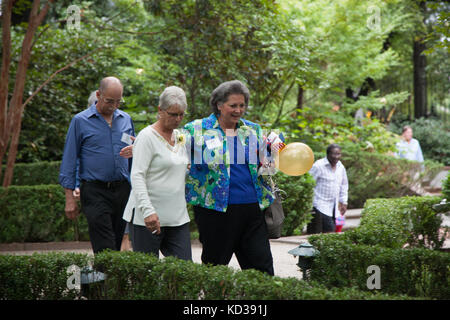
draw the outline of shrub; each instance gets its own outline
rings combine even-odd
[[[442,193],[445,199],[447,199],[447,202],[450,202],[450,174],[448,174],[446,179],[443,182],[442,189]]]
[[[94,297],[100,299],[120,299],[221,300],[267,300],[334,299],[411,299],[405,296],[380,294],[375,292],[363,292],[354,288],[328,288],[316,282],[307,282],[292,278],[285,279],[277,277],[272,277],[255,270],[236,271],[226,266],[212,266],[199,264],[170,257],[161,260],[154,256],[135,252],[121,252],[106,251],[96,254],[95,258],[85,255],[64,253],[36,254],[29,256],[0,256],[0,299],[80,299],[81,293],[67,289],[67,268],[74,264],[82,268],[92,264],[94,258],[94,266],[101,266],[106,278],[102,294]]]
[[[351,150],[343,149],[342,162],[346,169],[349,182],[348,203],[348,208],[362,208],[368,199],[377,198],[395,198],[407,196],[417,195],[411,188],[414,184],[418,184],[431,178],[442,169],[442,165],[429,161],[425,161],[425,170],[422,171],[421,164],[403,159],[399,159],[391,156],[363,151],[359,151],[354,148]],[[326,154],[322,152],[315,152],[315,160],[326,157]]]
[[[400,248],[407,244],[412,247],[417,247],[439,249],[443,245],[445,238],[439,235],[439,229],[442,222],[442,217],[433,210],[432,206],[440,201],[441,197],[405,197],[396,199],[372,199],[368,200],[362,212],[362,216],[360,226],[356,229],[357,239],[358,243],[369,245],[381,245],[385,247],[396,248]]]
[[[14,170],[12,185],[30,185],[53,184],[59,184],[58,178],[61,161],[54,161],[50,162],[44,161],[43,162],[27,163],[19,163],[15,165]]]
[[[447,252],[443,252],[421,248],[399,249],[386,248],[379,245],[359,245],[351,242],[352,235],[345,234],[326,234],[310,236],[309,240],[320,252],[315,258],[311,272],[311,279],[329,287],[353,287],[368,291],[367,282],[370,275],[366,269],[373,264],[380,268],[381,284],[380,292],[392,294],[405,294],[409,296],[445,299],[450,299],[450,256]]]
[[[64,210],[65,204],[64,189],[58,185],[41,185],[39,186],[10,186],[8,189],[0,188],[0,224],[1,228],[0,237],[0,242],[43,242],[56,241],[79,240],[89,240],[87,222],[84,215],[82,213],[75,222],[66,218]],[[78,227],[78,235],[75,234],[75,227]],[[79,235],[79,239],[75,238]]]
[[[442,166],[431,162],[427,162],[423,171],[420,163],[410,161],[403,159],[398,159],[391,156],[383,155],[361,151],[352,153],[347,153],[343,150],[342,162],[346,168],[349,182],[349,208],[362,208],[367,199],[376,198],[393,198],[416,195],[416,193],[410,188],[415,184],[428,179],[440,170]]]
[[[284,191],[280,193],[285,218],[282,231],[282,236],[289,236],[294,234],[294,230],[301,229],[311,220],[312,216],[311,211],[312,207],[313,191],[315,185],[315,181],[310,174],[306,174],[299,176],[289,176],[279,171],[273,178],[276,183],[278,188]]]
[[[68,280],[67,268],[72,265],[76,265],[81,268],[88,265],[89,258],[86,254],[64,253],[50,253],[46,254],[34,254],[30,256],[0,255],[0,300],[11,299],[17,300],[34,299],[32,300],[51,299],[74,299],[80,295],[75,289],[69,290],[67,287],[67,278]]]

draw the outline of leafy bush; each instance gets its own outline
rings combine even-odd
[[[50,162],[44,161],[40,162],[28,163],[19,163],[15,165],[13,178],[12,185],[32,185],[55,184],[59,184],[58,178],[61,161],[52,161]],[[3,166],[4,171],[5,166]]]
[[[355,230],[352,235],[348,233],[313,235],[308,239],[320,252],[315,258],[311,272],[311,279],[330,287],[353,287],[362,290],[368,290],[367,281],[371,274],[366,272],[369,266],[374,265],[380,267],[381,288],[379,292],[393,294],[405,294],[409,296],[445,299],[450,299],[450,255],[446,252],[420,248],[402,249],[395,249],[383,247],[379,245],[359,245],[351,242],[351,238],[356,234]]]
[[[394,198],[412,195],[417,195],[411,188],[414,184],[418,184],[431,178],[443,167],[439,164],[427,162],[423,171],[420,163],[410,161],[403,159],[398,159],[390,156],[361,151],[355,151],[350,153],[343,149],[342,162],[346,168],[349,182],[349,208],[362,208],[367,199],[376,198]]]
[[[68,290],[67,286],[67,278],[68,280],[67,268],[72,265],[76,265],[81,268],[87,266],[90,258],[85,254],[65,253],[49,253],[47,254],[34,254],[30,256],[0,255],[0,290],[0,300],[10,299],[19,300],[31,299],[35,300],[48,299],[74,299],[80,295],[75,289]]]
[[[310,174],[306,174],[299,176],[289,176],[279,171],[273,178],[274,182],[276,182],[278,188],[284,191],[280,193],[285,218],[282,231],[282,236],[288,236],[293,235],[296,229],[301,229],[312,219],[311,208],[312,210],[313,190],[315,185],[315,181]]]
[[[212,266],[199,264],[170,257],[161,260],[152,255],[134,252],[121,252],[105,251],[98,254],[93,258],[87,255],[69,253],[34,254],[30,256],[0,256],[0,299],[75,299],[81,297],[81,293],[67,288],[68,275],[66,271],[69,266],[74,264],[81,268],[91,265],[94,258],[94,266],[101,266],[106,278],[101,295],[87,297],[101,299],[122,299],[219,300],[257,300],[342,299],[411,299],[405,296],[380,294],[376,292],[363,292],[354,288],[328,288],[316,282],[307,282],[292,278],[272,277],[255,270],[236,271],[226,266]]]
[[[66,218],[64,210],[65,204],[64,189],[58,185],[41,185],[39,186],[12,186],[6,189],[0,187],[0,224],[1,228],[0,237],[0,242],[40,242],[76,240],[75,236],[75,227],[78,226],[79,240],[89,240],[86,218],[82,213],[75,222]]]
[[[445,199],[447,199],[447,202],[450,202],[450,174],[448,174],[446,179],[443,182],[442,189],[442,193]]]
[[[396,199],[372,199],[368,200],[362,212],[362,216],[360,226],[355,230],[357,235],[357,242],[362,244],[371,245],[379,245],[391,248],[401,248],[406,244],[412,247],[430,248],[437,249],[441,248],[445,240],[445,237],[439,235],[439,229],[443,218],[432,209],[432,205],[440,202],[440,197],[405,197]]]

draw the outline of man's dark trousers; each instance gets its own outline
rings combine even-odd
[[[313,208],[313,218],[311,222],[307,225],[307,233],[309,234],[326,233],[331,232],[335,232],[335,217],[334,208],[333,211],[333,216],[331,217],[324,214],[314,207]]]
[[[131,188],[130,183],[126,180],[121,181],[110,182],[92,181],[82,181],[80,188],[82,209],[87,219],[90,238],[94,254],[106,249],[120,250],[126,223],[123,219],[123,213],[127,203]]]

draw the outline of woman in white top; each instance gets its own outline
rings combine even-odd
[[[185,178],[188,161],[185,145],[186,137],[176,129],[182,121],[187,105],[185,93],[181,88],[173,86],[165,89],[160,97],[158,109],[158,119],[155,123],[144,128],[138,135],[134,143],[131,176],[132,191],[124,215],[125,220],[132,223],[130,230],[130,236],[134,251],[149,253],[159,256],[159,250],[165,256],[173,256],[186,260],[192,260],[189,225],[189,217],[186,206],[185,195]]]

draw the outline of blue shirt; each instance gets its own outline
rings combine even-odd
[[[232,137],[227,137],[227,143],[229,147],[231,164],[230,165],[230,177],[229,204],[236,204],[257,203],[258,201],[255,188],[253,182],[246,160],[250,158],[245,153],[245,149],[237,136]]]
[[[129,180],[129,175],[131,167],[131,159],[125,159],[119,155],[121,149],[128,145],[120,140],[124,132],[135,137],[134,126],[131,117],[126,113],[118,109],[113,114],[112,126],[111,129],[106,121],[98,112],[94,103],[92,106],[74,116],[70,124],[67,135],[60,172],[59,179],[60,184],[65,188],[70,189],[74,189],[76,184],[77,159],[79,159],[79,175],[80,179],[90,181],[95,180],[106,181]]]
[[[414,161],[423,162],[424,162],[424,160],[422,152],[419,141],[413,138],[408,142],[403,139],[396,143],[397,151],[396,155],[401,158],[403,158]]]

